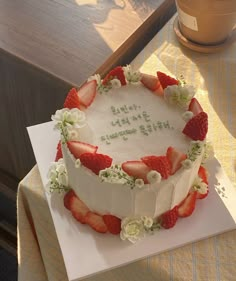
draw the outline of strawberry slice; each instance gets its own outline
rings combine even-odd
[[[75,195],[75,193],[73,194],[68,194],[68,197],[66,198],[66,202],[64,202],[68,208],[71,212],[74,218],[78,221],[83,224],[86,223],[86,216],[89,211],[90,211],[88,207]]]
[[[158,78],[155,76],[143,73],[141,73],[141,80],[140,80],[143,84],[144,86],[152,91],[156,94],[161,96],[165,94],[164,93],[160,82]]]
[[[116,235],[117,234],[119,234],[121,230],[121,219],[115,216],[109,214],[107,215],[103,215],[103,219],[105,224],[106,224],[107,227],[109,232]]]
[[[174,85],[178,85],[179,83],[177,79],[176,81],[176,79],[169,76],[162,72],[158,71],[157,74],[159,80],[163,89],[164,89],[168,86]]]
[[[146,156],[141,158],[142,161],[152,170],[154,170],[160,173],[163,179],[167,179],[169,177],[170,173],[170,164],[168,158],[165,156],[156,156],[150,155],[152,156]]]
[[[168,229],[174,227],[174,226],[176,223],[178,219],[178,206],[175,206],[174,208],[166,212],[159,217],[160,223],[163,228]]]
[[[106,85],[111,81],[109,80],[118,79],[121,83],[121,85],[125,85],[127,84],[126,81],[123,69],[121,66],[118,66],[112,70],[107,74],[103,80],[102,84],[105,85]]]
[[[190,216],[193,212],[195,208],[195,205],[197,197],[197,191],[193,191],[195,192],[190,192],[186,198],[185,198],[183,202],[181,202],[178,208],[178,216],[181,217],[185,217]]]
[[[208,115],[204,112],[200,112],[200,113],[190,119],[186,124],[182,132],[189,137],[194,140],[204,140],[208,131]]]
[[[203,110],[200,104],[196,98],[192,98],[190,103],[189,106],[188,111],[191,111],[192,112],[194,116],[200,113],[201,112],[203,112]]]
[[[55,159],[55,163],[56,162],[60,159],[64,157],[63,156],[61,147],[61,143],[59,140],[57,147],[57,151]]]
[[[75,196],[76,196],[76,195],[73,189],[69,190],[64,196],[63,203],[64,201],[64,205],[69,211],[70,209],[70,202],[72,197]]]
[[[92,212],[88,212],[85,217],[85,223],[86,223],[97,232],[101,233],[105,233],[109,230],[108,229],[106,225],[103,220],[102,216],[99,215]]]
[[[199,167],[198,175],[202,180],[202,181],[208,185],[208,175],[206,169],[202,166]],[[206,190],[208,191],[204,194],[200,194],[202,193],[197,192],[197,199],[202,199],[206,198],[209,192],[209,190]]]
[[[198,171],[198,175],[202,180],[204,183],[208,184],[208,177],[207,170],[202,166],[200,166]]]
[[[96,153],[96,152],[98,148],[97,146],[93,146],[93,145],[77,141],[69,141],[68,140],[67,145],[70,151],[74,156],[76,159],[80,158],[81,155],[85,153]]]
[[[80,155],[80,160],[83,166],[87,167],[89,169],[93,172],[98,175],[100,170],[102,170],[111,166],[112,162],[112,158],[107,155],[94,153],[84,153]]]
[[[187,158],[187,155],[183,153],[172,147],[168,147],[166,155],[169,161],[170,165],[170,174],[173,175],[178,169],[182,167],[181,162]]]
[[[122,164],[122,168],[124,172],[126,172],[129,176],[133,176],[135,178],[139,179],[143,179],[144,183],[148,183],[147,176],[148,172],[152,171],[151,170],[144,162],[140,161],[127,161],[123,163]]]
[[[94,80],[92,80],[86,83],[78,90],[77,94],[79,98],[79,100],[83,106],[87,107],[91,105],[96,95],[97,91],[97,82]]]
[[[64,102],[64,108],[73,109],[71,108],[76,108],[80,109],[80,104],[79,97],[78,97],[76,88],[72,88],[68,93],[66,98]]]

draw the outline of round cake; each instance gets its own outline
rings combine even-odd
[[[208,193],[207,173],[202,163],[206,155],[206,138],[208,127],[208,117],[197,100],[194,96],[194,89],[183,81],[177,80],[159,71],[156,76],[142,73],[132,70],[130,66],[125,67],[117,67],[108,73],[104,79],[97,75],[92,76],[79,90],[73,89],[69,92],[64,104],[64,109],[58,110],[52,118],[56,123],[56,128],[60,130],[61,140],[58,146],[57,159],[59,164],[54,166],[49,172],[49,185],[51,189],[56,189],[55,181],[52,176],[54,170],[59,170],[57,166],[61,166],[61,175],[57,173],[57,185],[71,189],[66,193],[64,202],[65,206],[79,222],[88,224],[95,230],[102,233],[107,232],[120,235],[123,240],[127,239],[134,242],[146,233],[157,228],[170,228],[174,226],[178,218],[191,215],[195,207],[195,203],[198,198],[205,198]],[[130,227],[135,225],[140,230],[130,233]]]

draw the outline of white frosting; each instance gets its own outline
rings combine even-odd
[[[190,140],[182,134],[185,123],[182,118],[183,110],[172,105],[167,104],[162,97],[156,96],[150,91],[139,84],[126,86],[101,94],[98,93],[92,105],[86,110],[87,126],[79,130],[79,140],[88,143],[93,144],[98,146],[98,153],[106,154],[113,158],[113,164],[118,163],[120,164],[128,160],[139,160],[141,157],[149,155],[165,155],[168,147],[172,146],[181,151],[187,153]],[[202,158],[202,153],[197,158],[189,169],[182,167],[173,175],[166,180],[157,181],[152,184],[147,184],[141,188],[135,187],[132,189],[127,185],[116,183],[104,182],[97,176],[88,169],[82,166],[80,168],[76,167],[74,157],[69,151],[66,145],[62,145],[63,156],[67,169],[69,181],[69,186],[73,188],[82,201],[93,211],[101,214],[109,213],[121,218],[137,216],[145,216],[154,218],[177,205],[186,197],[190,189],[197,174]],[[106,137],[116,133],[132,129],[136,130],[135,134],[126,135],[127,141],[120,135],[116,138]],[[145,136],[141,131],[139,127],[143,125],[152,127],[152,132]],[[157,122],[169,122],[168,128],[159,129]],[[121,108],[125,106],[129,109],[125,112],[122,112]],[[121,112],[113,114],[112,107]],[[130,124],[121,121],[122,119],[127,120]],[[138,120],[133,120],[135,115]]]
[[[165,155],[166,151],[169,146],[175,146],[185,153],[189,145],[187,138],[181,133],[186,123],[182,118],[183,111],[179,108],[165,102],[163,98],[155,95],[140,84],[137,85],[131,85],[112,90],[107,93],[98,94],[92,104],[85,112],[88,126],[80,130],[79,136],[79,140],[88,143],[93,144],[98,146],[98,153],[106,154],[113,158],[113,163],[121,163],[128,160],[137,160],[144,156],[151,155]],[[108,137],[113,134],[133,129],[137,132],[125,136],[128,140],[124,140],[122,135],[116,138]],[[141,133],[139,126],[143,126],[151,128],[152,132],[147,136]],[[159,129],[157,121],[164,122],[169,122],[170,128]],[[126,105],[128,109],[131,105],[132,109],[125,113],[119,109]],[[118,114],[113,114],[112,107],[120,111]],[[127,121],[131,124],[122,124],[122,119]],[[136,116],[139,120],[133,120]],[[145,122],[145,111],[147,115]],[[104,141],[100,138],[105,137]]]

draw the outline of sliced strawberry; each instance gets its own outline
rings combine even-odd
[[[103,80],[102,84],[105,85],[109,83],[111,81],[109,80],[118,79],[121,83],[121,85],[125,85],[127,84],[126,81],[123,69],[121,66],[118,66],[112,70],[107,74]]]
[[[74,194],[74,196],[73,197],[71,193],[71,196],[68,195],[69,198],[67,198],[66,204],[71,212],[74,218],[81,223],[86,223],[86,216],[89,211],[90,211],[88,207]]]
[[[174,85],[178,85],[179,83],[177,79],[176,81],[176,79],[169,76],[162,72],[158,71],[157,74],[159,80],[163,89],[164,89],[168,86]]]
[[[74,156],[76,159],[80,158],[81,155],[85,153],[96,153],[96,152],[98,148],[97,146],[93,146],[93,145],[77,141],[69,141],[68,140],[67,145],[70,151]]]
[[[166,155],[169,161],[171,170],[170,171],[171,176],[173,174],[182,166],[181,163],[181,162],[187,158],[187,155],[183,153],[172,147],[168,147]]]
[[[152,171],[151,170],[144,162],[140,161],[127,161],[123,163],[122,166],[123,171],[127,173],[130,176],[132,176],[138,179],[143,179],[144,183],[148,183],[147,176],[148,172]]]
[[[202,180],[202,181],[208,185],[208,177],[206,169],[202,166],[199,167],[198,175]],[[200,194],[202,193],[197,192],[197,199],[202,199],[206,198],[209,192],[209,188],[205,194]]]
[[[178,216],[181,217],[185,217],[190,216],[193,212],[195,208],[195,205],[197,197],[197,191],[193,191],[195,192],[190,192],[186,198],[185,198],[183,202],[181,202],[178,208]]]
[[[189,106],[188,111],[191,111],[192,112],[194,116],[200,113],[201,112],[203,112],[203,110],[200,104],[196,98],[192,98],[190,103]]]
[[[154,170],[160,173],[163,179],[167,179],[169,177],[170,173],[170,164],[168,158],[165,156],[156,156],[150,155],[152,156],[146,156],[141,158],[142,161],[152,170]]]
[[[92,80],[86,83],[78,90],[77,94],[82,105],[86,107],[90,106],[94,99],[96,95],[97,91],[97,82],[94,80]]]
[[[67,96],[64,103],[64,108],[70,108],[68,109],[76,108],[80,109],[80,103],[79,98],[77,94],[77,90],[74,88],[72,88],[67,95]]]
[[[97,232],[101,233],[105,233],[109,230],[108,229],[102,217],[102,216],[99,215],[92,212],[88,212],[86,215],[85,220],[85,222]]]
[[[159,95],[163,95],[164,93],[161,85],[159,79],[155,76],[143,73],[141,75],[141,81],[145,87],[149,89],[155,93],[155,94]]]
[[[96,174],[98,175],[100,170],[102,170],[111,166],[112,162],[112,158],[107,155],[94,153],[84,153],[80,156],[80,160],[82,164],[82,165],[86,167]]]
[[[119,234],[121,230],[121,219],[115,216],[111,215],[103,215],[103,219],[105,224],[106,224],[107,227],[109,232],[113,234]]]
[[[64,157],[63,156],[61,147],[61,143],[59,140],[57,147],[57,151],[55,159],[55,163],[56,162],[60,159]]]
[[[176,223],[178,219],[178,206],[175,206],[174,208],[166,212],[159,217],[160,223],[163,228],[168,229],[174,227],[174,226]]]
[[[202,166],[200,166],[198,171],[198,175],[202,180],[204,183],[208,184],[208,177],[207,170]]]
[[[70,210],[70,202],[72,197],[76,196],[74,190],[73,189],[69,190],[64,196],[64,200],[63,198],[64,204],[64,206],[68,209]]]
[[[194,140],[204,140],[208,131],[208,116],[205,112],[201,112],[195,116],[188,121],[185,126],[182,132],[189,137]]]

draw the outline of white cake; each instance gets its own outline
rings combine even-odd
[[[144,230],[157,228],[156,225],[161,226],[161,220],[168,220],[162,227],[167,228],[173,227],[178,216],[183,217],[189,215],[180,210],[184,200],[193,194],[195,198],[204,198],[208,192],[206,179],[199,177],[199,169],[205,154],[207,126],[207,116],[193,95],[193,89],[162,73],[157,77],[133,71],[129,67],[119,68],[116,76],[116,68],[103,81],[98,75],[90,78],[89,82],[77,92],[78,100],[77,109],[64,109],[56,113],[53,119],[57,121],[57,128],[61,129],[63,159],[67,173],[63,183],[71,188],[79,201],[87,207],[82,215],[93,214],[100,219],[107,215],[119,219],[121,223],[121,238],[135,242],[140,234],[133,237],[128,233],[127,226],[131,221],[140,221]],[[91,162],[95,154],[104,156],[111,159],[106,169],[97,170]],[[81,221],[78,214],[79,221],[88,224],[96,230],[94,220],[90,218]],[[64,104],[73,108],[74,100],[71,95]],[[76,219],[76,210],[71,210],[66,203],[65,205]],[[160,158],[164,159],[163,170]],[[79,147],[79,153],[73,151]],[[94,84],[96,89],[94,94]],[[187,209],[184,205],[182,209]]]

